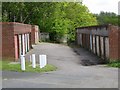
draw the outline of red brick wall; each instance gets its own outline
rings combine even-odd
[[[0,48],[2,50],[0,50],[2,54],[2,58],[5,59],[16,60],[14,59],[18,57],[14,56],[16,55],[15,52],[15,41],[14,43],[15,39],[14,36],[19,34],[30,33],[31,33],[31,30],[32,26],[27,24],[18,23],[14,22],[4,22],[0,23],[0,24],[2,27],[0,30],[1,33],[2,31],[2,37],[1,35],[2,39],[2,48]],[[31,48],[31,44],[30,42],[30,46]],[[17,41],[16,43],[18,43]]]
[[[33,24],[31,31],[31,44],[36,44],[37,42],[38,41],[39,41],[39,40],[40,39],[35,37],[38,37],[34,35],[36,35],[35,32],[39,32],[38,26],[34,25]],[[37,39],[39,39],[37,41],[36,38]]]
[[[2,58],[8,59],[14,59],[15,55],[15,51],[14,42],[14,32],[13,23],[3,23],[2,26]],[[6,58],[6,57],[7,57],[8,58]]]
[[[118,46],[119,44],[118,49],[119,61],[120,59],[120,29],[119,27],[118,34],[119,32],[118,39]]]
[[[111,61],[113,59],[120,59],[120,31],[119,31],[117,26],[109,26],[109,53]]]
[[[15,45],[15,40],[14,36],[17,35],[21,34],[30,33],[30,48],[33,43],[34,45],[36,40],[35,32],[38,32],[38,26],[34,25],[33,26],[31,25],[19,23],[13,22],[1,22],[0,25],[3,27],[1,28],[0,29],[0,33],[2,34],[0,34],[2,38],[0,41],[2,44],[0,47],[0,54],[1,52],[0,56],[2,53],[2,58],[13,60],[18,57],[17,54],[19,53],[15,53],[15,51],[18,52],[18,50],[15,50],[15,46],[17,43]]]
[[[35,26],[32,26],[31,33],[31,44],[35,44]]]
[[[28,24],[17,23],[13,23],[14,25],[14,34],[19,34],[32,32],[31,31],[32,26]]]

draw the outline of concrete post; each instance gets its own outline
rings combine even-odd
[[[32,67],[35,68],[36,68],[36,65],[35,54],[32,54]]]
[[[39,62],[40,68],[42,68],[46,66],[47,62],[46,55],[39,55]]]
[[[25,56],[23,55],[21,55],[21,70],[25,71]]]

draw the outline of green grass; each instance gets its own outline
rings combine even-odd
[[[111,67],[115,67],[120,68],[120,61],[112,61],[111,63],[110,61],[107,65]]]
[[[44,72],[53,71],[57,69],[55,66],[47,64],[44,68],[40,68],[38,64],[36,68],[32,68],[31,63],[26,62],[26,70],[24,71],[21,70],[21,67],[19,63],[17,64],[10,64],[10,62],[8,61],[0,61],[1,64],[2,62],[2,68],[1,66],[2,70],[7,71],[5,70],[10,71],[23,72]]]
[[[0,59],[0,71],[2,68],[2,61]]]

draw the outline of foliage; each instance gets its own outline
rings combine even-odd
[[[113,67],[115,67],[120,68],[120,61],[111,61],[113,62],[109,62],[108,65],[108,66]]]
[[[98,23],[98,24],[102,25],[103,24],[107,24],[118,25],[119,21],[118,23],[118,15],[114,14],[116,13],[106,12],[102,12],[99,14],[94,15],[97,17]]]
[[[32,68],[31,63],[27,62],[26,63],[26,70],[23,72],[45,72],[52,71],[56,70],[56,67],[52,65],[48,65],[50,64],[46,65],[44,68],[40,68],[38,65],[35,69]],[[2,70],[12,71],[21,72],[22,72],[21,67],[22,66],[18,63],[19,64],[11,64],[10,61],[0,61],[1,64],[2,62],[2,68],[1,66]]]
[[[72,41],[75,40],[75,28],[78,27],[83,26],[87,26],[96,25],[97,23],[96,19],[93,14],[90,13],[87,7],[78,2],[77,3],[73,2],[3,2],[2,7],[2,21],[13,22],[20,22],[30,24],[34,24],[39,25],[41,32],[49,32],[50,34],[50,39],[53,40],[58,41],[63,37],[67,34],[68,40]]]

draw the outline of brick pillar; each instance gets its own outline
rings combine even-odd
[[[119,31],[120,28],[119,28],[116,26],[109,25],[109,56],[111,60],[116,60],[120,59],[120,29]]]
[[[31,44],[35,44],[39,42],[39,34],[38,36],[39,32],[39,27],[36,25],[32,25],[31,34]]]
[[[31,31],[31,44],[35,44],[35,26],[33,24]]]

